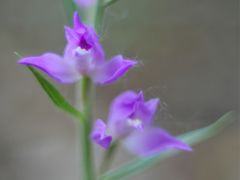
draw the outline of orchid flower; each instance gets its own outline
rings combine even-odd
[[[141,131],[142,130],[147,126],[149,126],[152,122],[153,116],[156,110],[159,103],[159,99],[155,98],[145,102],[143,92],[136,93],[133,91],[126,91],[121,94],[114,99],[111,105],[108,120],[109,131],[115,139],[124,137],[130,133],[132,131],[136,129]]]
[[[182,150],[191,151],[191,148],[186,144],[178,140],[172,136],[166,131],[160,128],[154,127],[152,124],[154,115],[158,106],[159,102],[159,98],[151,99],[145,102],[144,100],[144,96],[142,92],[137,93],[133,91],[126,91],[118,96],[114,99],[111,105],[107,126],[101,119],[101,124],[97,120],[93,129],[92,134],[98,134],[98,136],[91,136],[92,141],[98,144],[104,148],[109,147],[111,142],[110,137],[111,135],[114,140],[122,140],[125,147],[131,152],[138,155],[146,155],[154,153],[170,148],[174,148]],[[105,135],[106,131],[108,131],[110,135]],[[106,142],[105,138],[108,138],[107,145],[105,144]]]
[[[100,84],[107,84],[111,83],[115,81],[126,73],[132,67],[138,63],[134,60],[124,59],[122,55],[117,55],[112,58],[108,61],[105,61],[105,57],[103,49],[100,43],[97,35],[93,28],[82,23],[77,13],[75,11],[73,19],[73,29],[65,25],[65,34],[67,41],[63,57],[54,53],[46,53],[40,56],[27,57],[20,59],[18,63],[21,64],[33,66],[41,70],[47,74],[58,82],[63,83],[74,83],[78,81],[82,76],[86,76],[91,78],[95,83]]]

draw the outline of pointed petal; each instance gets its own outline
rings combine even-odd
[[[67,45],[65,47],[63,56],[65,60],[66,59],[70,61],[74,59],[76,59],[75,56],[76,53],[74,51],[77,47],[77,46],[71,43],[67,43]]]
[[[134,132],[128,137],[124,140],[124,146],[132,153],[141,156],[152,155],[150,154],[158,153],[165,150],[170,149],[177,149],[186,151],[190,151],[192,150],[190,146],[182,142],[169,134],[169,133],[162,129],[158,128],[148,127],[150,128],[147,128],[142,131],[136,131]]]
[[[155,113],[157,109],[157,107],[160,103],[160,99],[156,98],[152,99],[151,99],[144,104],[149,108],[149,112],[150,111],[152,115],[155,114]]]
[[[95,122],[94,127],[92,131],[90,136],[92,141],[99,145],[105,149],[106,149],[110,146],[112,139],[112,137],[110,136],[108,136],[104,133],[106,133],[106,126],[104,122],[100,119],[99,119]]]
[[[57,81],[61,83],[73,83],[80,79],[80,75],[79,74],[72,63],[69,61],[64,60],[63,58],[56,54],[50,53],[46,53],[40,56],[30,57],[26,57],[19,60],[18,63],[20,64],[33,66],[41,70],[46,73]]]
[[[115,138],[126,135],[129,131],[129,127],[127,125],[127,119],[129,119],[129,118],[134,111],[134,105],[139,96],[136,92],[132,91],[125,91],[116,97],[112,102],[110,109],[109,117],[108,118],[108,122],[109,130],[114,137]]]
[[[120,55],[113,57],[110,61],[106,62],[103,66],[99,68],[93,78],[94,78],[97,83],[102,84],[108,84],[113,82],[114,81],[115,81],[125,74],[128,70],[137,64],[137,62],[136,61],[123,59],[124,58]]]
[[[80,17],[79,16],[77,11],[75,11],[73,17],[73,25],[74,29],[78,29],[83,28],[85,27],[81,21]]]
[[[131,115],[134,110],[134,104],[138,96],[138,94],[133,91],[131,91],[129,90],[122,93],[113,99],[110,109],[109,120],[111,121],[113,119],[118,119],[118,118],[122,119],[126,118],[130,115]]]
[[[87,27],[86,30],[86,34],[85,32],[84,37],[86,41],[89,45],[91,45],[92,48],[93,58],[100,63],[103,63],[105,59],[105,56],[103,48],[99,41],[99,38],[97,34],[93,28],[91,27]]]
[[[77,45],[79,41],[80,37],[79,37],[80,35],[75,32],[77,31],[75,31],[71,28],[67,26],[64,26],[65,36],[68,42],[69,43]]]
[[[140,119],[144,122],[145,125],[149,125],[152,122],[153,118],[154,115],[157,109],[158,104],[159,106],[159,101],[161,101],[157,98],[153,99],[151,99],[145,103],[143,99],[142,103],[141,101],[137,104],[135,105],[137,105],[134,116],[138,117]]]

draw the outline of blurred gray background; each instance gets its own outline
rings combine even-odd
[[[167,129],[174,135],[205,126],[213,122],[223,114],[232,109],[238,110],[239,91],[238,36],[238,1],[234,0],[136,0],[122,0],[106,11],[102,41],[109,57],[117,53],[122,53],[127,57],[139,59],[141,65],[112,86],[97,87],[97,93],[95,111],[95,117],[100,117],[106,119],[110,100],[123,90],[131,89],[136,90],[143,89],[147,98],[160,97],[162,101],[162,105],[155,119],[157,124]],[[63,31],[63,26],[66,22],[62,0],[0,0],[0,128],[0,180],[78,180],[78,135],[76,125],[67,115],[55,109],[27,69],[16,64],[17,58],[12,54],[15,50],[24,55],[40,54],[46,51],[62,52],[65,42]],[[152,169],[146,171],[129,179],[138,180],[240,180],[239,151],[239,123],[235,122],[232,126],[223,131],[220,135],[194,147],[194,153],[183,153],[160,163]],[[114,162],[115,167],[121,163],[134,157],[122,149],[118,154]],[[61,86],[60,87],[66,97],[73,102],[73,86]],[[96,147],[96,157],[99,162],[102,150]]]

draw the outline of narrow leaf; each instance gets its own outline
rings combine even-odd
[[[115,180],[124,178],[128,176],[133,175],[139,172],[151,167],[162,160],[177,154],[181,151],[173,150],[169,150],[171,151],[162,152],[162,153],[131,161],[114,170],[110,171],[106,173],[99,178],[102,180]],[[178,139],[179,139],[186,143],[190,145],[194,145],[210,138],[222,131],[223,129],[229,125],[235,120],[235,115],[233,111],[227,113],[221,117],[215,122],[209,126],[192,131],[186,133],[179,136],[178,135]]]
[[[61,94],[54,86],[53,84],[52,84],[46,79],[36,70],[33,67],[27,66],[32,73],[35,77],[43,89],[47,94],[48,96],[57,107],[73,116],[73,117],[78,119],[81,121],[83,121],[83,116],[81,112],[80,112],[68,102],[65,99]],[[15,52],[15,55],[20,58],[22,58],[22,56]]]

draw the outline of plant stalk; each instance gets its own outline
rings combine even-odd
[[[84,120],[82,127],[81,125],[81,130],[82,148],[82,169],[83,179],[86,180],[94,180],[94,168],[92,151],[91,142],[89,138],[89,135],[91,131],[92,121],[92,107],[93,87],[91,79],[87,77],[83,77],[82,80],[81,88],[82,100],[82,111],[84,115],[85,121]]]

